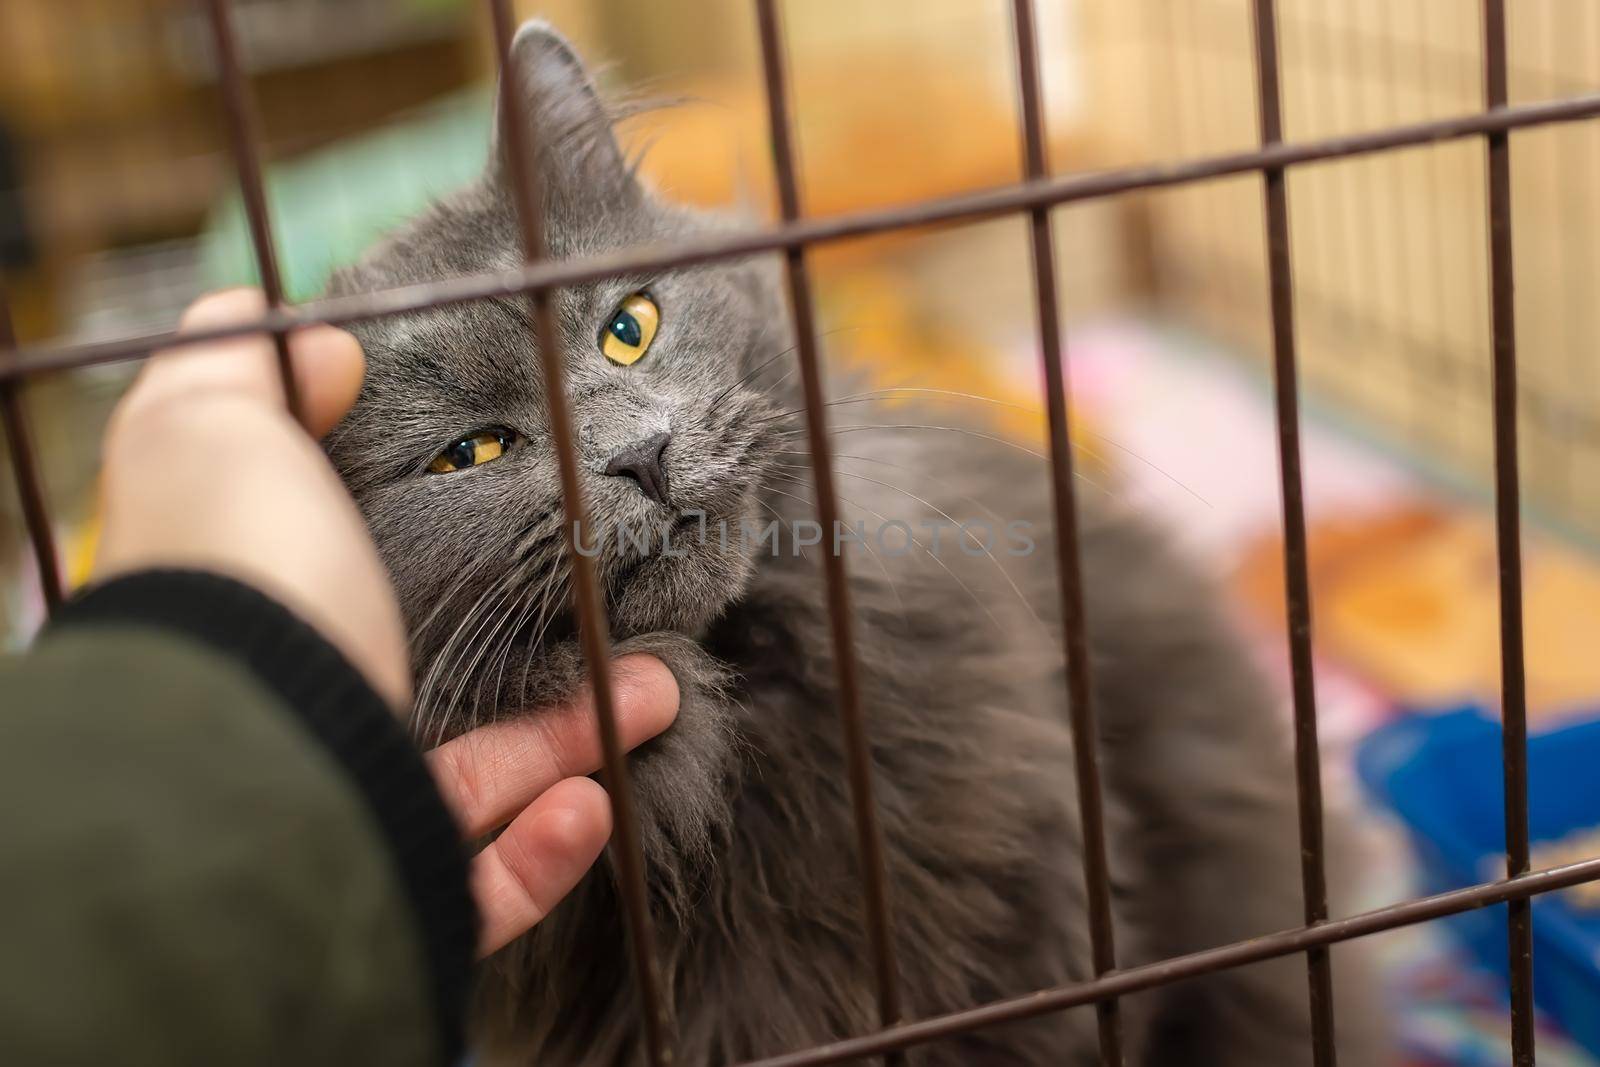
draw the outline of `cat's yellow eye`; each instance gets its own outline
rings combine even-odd
[[[483,464],[499,458],[510,448],[513,438],[511,431],[502,429],[485,429],[455,441],[431,460],[427,468],[430,473],[443,474]]]
[[[635,293],[624,300],[616,309],[600,335],[601,351],[609,361],[622,366],[631,365],[644,356],[655,336],[660,322],[659,308],[649,296],[643,293]]]

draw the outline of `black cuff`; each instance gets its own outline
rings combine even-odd
[[[428,965],[445,1062],[455,1062],[461,1051],[465,1009],[476,938],[477,918],[467,884],[467,859],[457,828],[424,763],[391,709],[344,656],[316,631],[266,595],[233,579],[199,571],[159,570],[131,574],[90,589],[63,605],[52,619],[46,633],[97,624],[129,624],[174,630],[241,663],[284,703],[342,767],[364,797],[383,834],[415,914]]]

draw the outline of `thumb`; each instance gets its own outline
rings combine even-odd
[[[185,402],[195,394],[221,392],[242,395],[280,408],[285,403],[274,339],[264,334],[170,349],[151,358],[128,400],[131,404]],[[319,325],[292,331],[287,342],[303,427],[315,438],[327,433],[354,403],[362,381],[365,360],[355,337],[335,327]],[[265,313],[266,303],[258,289],[235,289],[211,294],[194,303],[182,317],[181,330],[190,331],[252,321]]]

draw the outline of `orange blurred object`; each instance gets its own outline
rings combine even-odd
[[[1328,519],[1313,524],[1309,535],[1315,633],[1319,653],[1345,662],[1405,705],[1436,706],[1463,700],[1497,705],[1500,681],[1497,561],[1493,525],[1487,518],[1419,507],[1362,519]],[[1543,718],[1593,707],[1600,699],[1600,658],[1592,647],[1595,622],[1600,613],[1600,565],[1550,540],[1527,538],[1523,571],[1529,714]],[[1264,619],[1283,624],[1282,544],[1275,538],[1251,551],[1236,580],[1248,603]]]

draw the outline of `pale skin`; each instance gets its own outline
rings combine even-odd
[[[363,355],[354,337],[330,326],[296,330],[289,342],[302,415],[298,423],[285,406],[272,341],[258,336],[175,349],[153,357],[114,415],[107,434],[103,482],[104,518],[96,579],[158,566],[204,568],[245,580],[283,603],[334,643],[396,709],[408,708],[411,695],[404,632],[395,596],[360,515],[316,443],[354,403],[363,375]],[[540,921],[574,887],[602,851],[611,831],[610,803],[603,788],[587,776],[600,768],[601,752],[592,700],[584,693],[565,706],[474,730],[435,749],[427,757],[439,788],[468,842],[505,827],[474,859],[469,877],[482,920],[479,953],[488,955]],[[632,656],[618,660],[613,673],[619,732],[629,749],[663,731],[677,714],[678,690],[671,673],[654,657]],[[189,330],[255,318],[265,306],[256,290],[233,290],[204,297],[187,311],[182,326]]]

